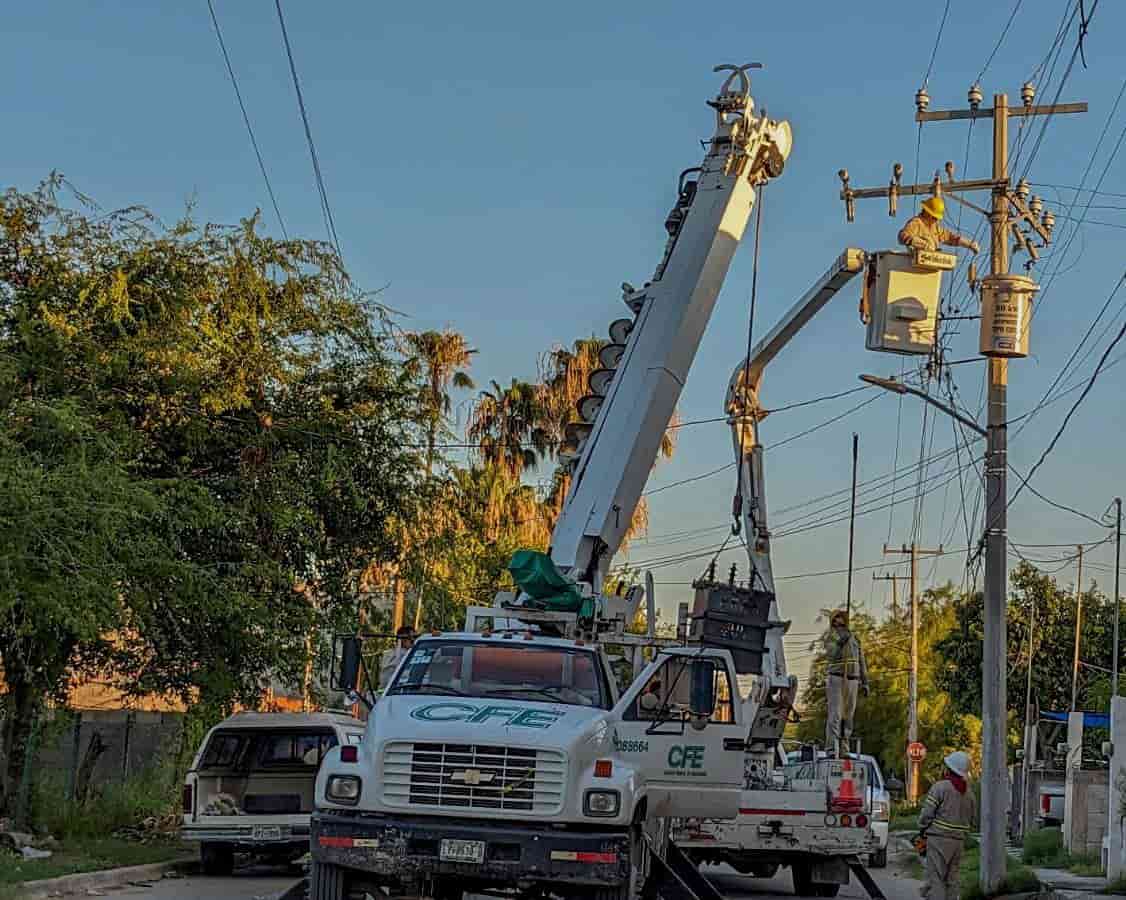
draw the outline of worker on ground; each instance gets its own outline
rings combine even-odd
[[[400,662],[410,651],[414,642],[414,629],[409,625],[403,625],[396,632],[396,646],[384,652],[381,659],[380,680],[380,688],[384,689],[388,686],[393,675]]]
[[[943,199],[938,196],[932,196],[922,203],[921,212],[909,220],[900,231],[898,235],[899,242],[910,249],[933,251],[938,250],[940,244],[951,246],[968,248],[975,254],[980,251],[980,244],[940,225],[946,208]]]
[[[841,753],[846,753],[853,728],[854,715],[859,690],[867,697],[869,690],[868,673],[862,649],[859,642],[849,629],[849,613],[845,610],[836,610],[830,618],[830,632],[826,639],[827,675],[826,683],[827,701],[826,749],[830,751],[836,749]]]
[[[977,821],[976,801],[968,786],[969,758],[965,752],[957,751],[945,756],[943,778],[932,786],[925,799],[919,818],[920,829],[926,836],[926,871],[925,884],[920,894],[927,900],[958,900],[960,889],[960,865],[965,837],[971,832]]]

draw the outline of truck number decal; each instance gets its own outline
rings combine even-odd
[[[641,740],[621,740],[615,735],[613,739],[613,744],[616,751],[626,753],[634,753],[647,752],[649,748],[648,742]]]
[[[410,715],[414,719],[429,722],[446,722],[461,721],[479,724],[489,723],[539,729],[547,729],[564,715],[558,712],[499,705],[478,706],[464,703],[452,702],[442,702],[421,707],[411,710]]]

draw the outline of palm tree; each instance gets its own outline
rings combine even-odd
[[[409,332],[404,336],[408,354],[404,365],[408,374],[422,381],[420,396],[426,432],[426,474],[432,474],[438,436],[448,430],[448,419],[452,406],[451,389],[472,389],[476,386],[467,371],[477,350],[470,348],[461,334],[447,329],[442,331]]]
[[[534,468],[555,447],[548,429],[544,427],[545,417],[539,385],[513,379],[508,387],[503,387],[495,380],[491,382],[490,389],[483,391],[472,413],[468,435],[470,441],[475,443],[484,462],[497,468],[518,479],[521,474]]]

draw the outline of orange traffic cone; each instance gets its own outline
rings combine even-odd
[[[852,761],[845,758],[842,762],[842,777],[837,794],[833,801],[832,806],[834,810],[842,812],[859,812],[863,810],[864,802],[863,797],[857,789],[855,781],[855,774]]]

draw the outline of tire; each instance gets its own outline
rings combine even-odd
[[[885,847],[874,853],[870,854],[869,859],[869,868],[886,868],[887,864],[887,848]]]
[[[320,863],[315,860],[311,864],[309,880],[310,889],[309,900],[346,900],[346,889],[345,870],[341,867],[324,863]]]
[[[792,883],[794,894],[799,897],[806,897],[815,896],[811,868],[807,863],[792,863],[791,868]]]
[[[642,825],[638,824],[631,828],[631,874],[628,882],[616,887],[598,888],[590,893],[591,900],[640,900],[650,873],[649,846],[643,837]]]
[[[841,885],[836,883],[814,883],[814,896],[824,898],[833,898],[838,895]]]
[[[751,876],[756,878],[767,879],[773,878],[777,873],[780,866],[776,863],[768,863],[766,864],[761,864],[751,867],[750,872]]]
[[[234,869],[234,851],[232,845],[213,842],[204,842],[201,846],[201,866],[204,874],[211,877],[226,877],[231,875]]]

